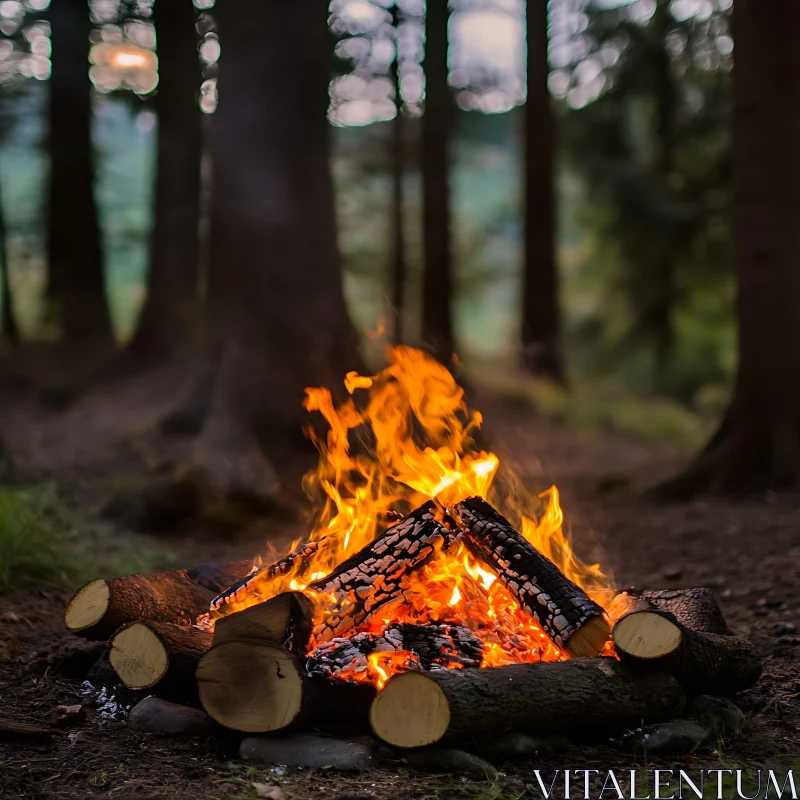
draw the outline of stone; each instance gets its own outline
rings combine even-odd
[[[772,634],[778,637],[786,636],[795,634],[797,630],[796,625],[790,622],[778,622],[772,626]]]
[[[290,735],[262,736],[247,736],[241,743],[239,752],[242,757],[256,762],[268,765],[295,767],[310,769],[332,769],[346,771],[362,771],[376,768],[378,761],[377,754],[371,745],[353,741],[310,734],[292,734]]]
[[[681,755],[690,753],[698,748],[710,738],[711,734],[709,730],[696,722],[685,720],[676,720],[644,728],[638,742],[645,749],[648,754]]]
[[[156,697],[150,696],[138,703],[131,711],[128,717],[128,725],[136,730],[147,733],[171,736],[203,736],[213,733],[216,729],[216,723],[203,711],[174,703]]]
[[[701,695],[690,699],[686,711],[687,715],[701,723],[714,733],[720,736],[737,734],[743,725],[745,717],[739,707],[726,698],[709,695]]]
[[[512,732],[498,737],[488,742],[480,743],[480,752],[490,758],[500,760],[520,760],[535,757],[542,754],[554,754],[564,752],[572,746],[569,740],[565,735],[535,736],[523,733],[516,733]]]
[[[408,766],[418,771],[441,773],[450,773],[485,780],[495,780],[498,775],[497,770],[489,763],[480,757],[459,749],[453,748],[434,747],[404,752],[403,757]]]

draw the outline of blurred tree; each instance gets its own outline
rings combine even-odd
[[[203,117],[197,101],[200,79],[194,9],[191,0],[163,0],[154,4],[153,20],[156,29],[159,81],[154,103],[158,119],[158,129],[154,219],[150,245],[150,266],[147,295],[136,332],[129,347],[129,354],[144,361],[168,357],[187,345],[197,331],[199,306],[199,267],[200,257],[199,224]]]
[[[733,31],[736,63],[733,81],[733,232],[738,293],[737,308],[739,365],[733,398],[718,432],[687,471],[662,488],[666,493],[686,495],[707,491],[736,492],[769,489],[797,489],[800,484],[800,428],[798,424],[800,360],[800,242],[800,150],[796,147],[800,130],[800,49],[796,46],[800,28],[800,5],[794,0],[735,0],[733,11]]]
[[[645,349],[652,355],[651,385],[659,391],[676,393],[690,401],[697,383],[681,385],[673,378],[677,312],[700,286],[726,280],[730,258],[727,223],[730,153],[728,126],[730,50],[724,45],[728,38],[727,12],[718,10],[709,17],[674,18],[669,0],[658,0],[647,18],[633,16],[638,6],[610,10],[591,3],[585,7],[588,23],[576,49],[584,54],[572,70],[572,84],[566,99],[574,109],[567,114],[565,127],[571,156],[588,183],[596,237],[613,250],[613,261],[619,265],[617,274],[606,281],[612,293],[625,297],[625,316],[631,320],[620,338],[628,352]],[[606,310],[615,302],[607,298]]]
[[[91,85],[88,73],[88,53],[91,25],[86,0],[60,0],[51,3],[49,11],[52,46],[52,76],[50,82],[49,123],[50,178],[47,233],[48,273],[47,297],[50,315],[59,326],[65,343],[83,349],[89,344],[100,349],[112,349],[114,340],[105,289],[103,258],[94,189],[95,159],[91,136]]]
[[[301,402],[306,385],[339,385],[347,371],[361,368],[356,335],[348,318],[343,293],[330,168],[330,132],[327,117],[329,75],[333,42],[326,25],[328,0],[283,4],[253,0],[226,0],[215,9],[224,50],[219,71],[219,105],[212,121],[210,140],[213,163],[207,329],[210,363],[220,365],[196,452],[198,462],[214,486],[227,493],[236,491],[264,499],[278,488],[271,462],[286,468],[297,451],[308,446],[300,431],[305,417]]]
[[[442,363],[448,364],[452,357],[454,346],[451,303],[453,294],[450,202],[449,189],[449,144],[453,101],[448,83],[448,29],[449,17],[448,0],[427,0],[425,17],[425,52],[423,65],[425,77],[425,102],[421,133],[421,158],[423,233],[422,339]]]
[[[0,191],[0,291],[2,295],[2,306],[0,310],[2,317],[2,327],[0,331],[0,338],[11,344],[16,344],[19,339],[19,332],[14,309],[12,291],[10,282],[7,240],[7,232],[5,220],[5,214],[2,202],[3,193]]]
[[[391,219],[392,259],[392,289],[391,293],[392,321],[391,341],[400,344],[403,340],[404,295],[406,286],[407,263],[403,220],[405,166],[404,143],[405,129],[403,103],[401,92],[399,65],[400,56],[399,29],[401,14],[399,4],[395,3],[392,9],[392,20],[395,38],[395,56],[390,69],[390,75],[394,90],[396,114],[391,124],[391,151],[390,155],[392,182]]]
[[[548,0],[526,0],[527,44],[527,100],[525,108],[525,232],[522,313],[522,364],[529,372],[563,382],[564,373],[560,347],[560,318],[555,240],[556,234],[555,157],[554,122],[548,83]]]

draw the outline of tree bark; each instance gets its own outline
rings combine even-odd
[[[199,321],[199,270],[200,250],[199,229],[203,116],[197,103],[200,78],[194,8],[189,0],[175,0],[170,4],[154,4],[153,19],[156,28],[159,80],[155,101],[158,123],[154,218],[150,244],[150,266],[147,295],[136,332],[129,348],[134,357],[146,360],[167,358],[184,348],[197,336]]]
[[[525,230],[522,299],[522,364],[531,374],[550,378],[560,383],[564,383],[564,372],[561,352],[560,329],[559,287],[556,246],[556,217],[554,117],[548,85],[549,68],[548,55],[548,4],[546,0],[528,0],[526,4],[527,48],[527,99],[525,107]]]
[[[248,573],[251,567],[251,561],[240,561],[227,564],[198,567],[191,570],[177,570],[91,581],[80,589],[69,603],[65,613],[65,624],[70,631],[89,640],[104,640],[125,624],[139,620],[164,622],[189,625],[209,610],[209,605],[219,590],[220,582],[231,582]]]
[[[220,65],[220,102],[211,124],[211,150],[214,167],[211,209],[208,336],[209,362],[221,364],[209,411],[198,443],[197,462],[207,469],[212,482],[269,498],[277,495],[278,483],[270,463],[286,464],[301,451],[312,452],[300,429],[306,418],[301,405],[307,385],[339,385],[347,371],[361,368],[355,334],[346,312],[336,234],[333,188],[329,166],[330,134],[327,119],[329,70],[332,43],[327,26],[327,2],[320,0],[285,5],[251,0],[230,0],[214,11],[226,50]]]
[[[421,133],[421,156],[423,237],[422,338],[436,358],[447,365],[452,358],[454,345],[451,305],[453,292],[452,269],[450,194],[449,185],[449,146],[452,110],[452,99],[448,83],[448,27],[449,19],[448,0],[431,0],[426,4],[425,25],[425,52],[423,65],[425,77],[425,103]]]
[[[403,320],[405,305],[405,295],[407,268],[404,228],[404,212],[405,145],[404,141],[405,125],[399,75],[399,35],[400,13],[396,4],[392,9],[392,16],[395,35],[395,57],[391,66],[391,77],[395,94],[396,115],[391,124],[391,141],[390,152],[392,187],[391,206],[392,272],[391,303],[392,326],[391,339],[395,344],[401,344],[403,340]]]
[[[106,296],[103,256],[94,191],[95,163],[91,132],[91,85],[88,74],[88,54],[91,25],[86,0],[63,0],[51,4],[49,11],[52,48],[52,75],[50,80],[49,135],[50,164],[47,245],[49,266],[47,296],[54,319],[60,327],[64,342],[75,347],[113,348],[114,338]]]
[[[469,737],[512,729],[533,733],[585,733],[626,729],[671,718],[682,710],[686,698],[678,682],[666,672],[639,675],[613,659],[598,657],[570,661],[514,665],[482,669],[443,670],[427,673],[409,672],[394,676],[376,698],[370,710],[370,721],[373,732],[390,746],[417,747],[433,744],[447,738]]]
[[[5,221],[5,214],[2,204],[2,192],[0,192],[0,293],[2,293],[2,307],[0,311],[2,318],[2,329],[0,333],[0,338],[13,346],[19,342],[19,331],[14,310],[13,297],[10,282],[10,266],[8,257],[7,232]]]
[[[798,401],[800,394],[800,271],[800,156],[796,144],[800,135],[800,50],[795,46],[800,25],[800,6],[790,0],[737,0],[733,10],[733,35],[737,51],[733,82],[733,231],[736,269],[739,366],[733,398],[721,426],[699,457],[684,473],[655,490],[659,496],[685,497],[704,492],[738,493],[750,491],[796,489],[800,483],[800,445]]]

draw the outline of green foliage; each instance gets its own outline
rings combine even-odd
[[[52,490],[40,487],[28,488],[0,486],[0,593],[33,585],[60,588],[74,588],[98,576],[112,576],[175,566],[175,555],[146,543],[145,538],[133,537],[110,539],[102,527],[80,524]]]

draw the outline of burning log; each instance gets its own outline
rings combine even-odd
[[[193,678],[198,662],[211,646],[211,634],[196,628],[152,621],[136,621],[121,628],[110,640],[109,662],[124,685],[133,690],[158,688],[158,693],[173,697],[196,697],[196,688]]]
[[[609,615],[617,618],[611,631],[616,651],[621,660],[632,665],[648,665],[671,672],[689,692],[697,694],[709,693],[723,695],[733,694],[751,687],[761,675],[762,663],[757,650],[751,643],[733,636],[691,629],[680,622],[674,614],[657,608],[646,598],[647,594],[633,595],[623,593],[615,598],[609,608]],[[702,622],[709,618],[695,615],[691,618]]]
[[[533,733],[555,733],[613,731],[671,718],[682,710],[686,698],[680,685],[667,671],[640,675],[611,658],[596,657],[560,662],[521,664],[475,670],[440,670],[426,673],[415,671],[394,675],[377,696],[370,709],[370,723],[374,734],[390,745],[407,748],[431,745],[444,739],[492,733],[511,728]]]
[[[230,580],[237,580],[252,570],[252,561],[241,561],[226,564],[197,567],[192,569],[133,575],[117,578],[95,580],[81,587],[68,605],[64,617],[67,628],[74,633],[87,639],[98,641],[107,639],[122,626],[138,620],[149,620],[184,625],[189,625],[207,610],[219,587]]]
[[[303,653],[311,635],[314,606],[312,600],[301,592],[284,592],[266,601],[220,618],[215,622],[213,641],[215,645],[230,641],[244,640],[248,639],[279,644],[296,653]]]
[[[340,565],[326,577],[311,584],[308,588],[321,593],[334,595],[335,601],[326,619],[313,631],[319,640],[326,641],[343,634],[360,624],[380,607],[402,594],[401,581],[432,558],[437,548],[449,540],[451,534],[434,516],[435,504],[428,502],[415,510]]]
[[[498,512],[481,497],[472,497],[456,505],[455,510],[464,529],[463,541],[474,556],[490,566],[526,612],[535,617],[543,629],[556,645],[572,657],[594,656],[600,653],[609,637],[610,629],[601,607],[588,598],[582,589],[566,578],[552,562],[540,553]]]
[[[226,607],[241,602],[247,597],[259,600],[265,591],[271,596],[270,588],[274,581],[292,571],[297,577],[302,576],[324,539],[307,543],[296,551],[267,566],[252,570],[242,578],[225,586],[220,587],[218,595],[210,602],[210,613],[213,618],[227,613]]]
[[[230,641],[213,647],[200,661],[196,674],[201,702],[207,713],[221,725],[242,732],[269,732],[289,728],[298,729],[306,726],[345,725],[351,726],[366,725],[368,710],[376,692],[372,684],[309,676],[294,655],[274,644],[250,641]]]

